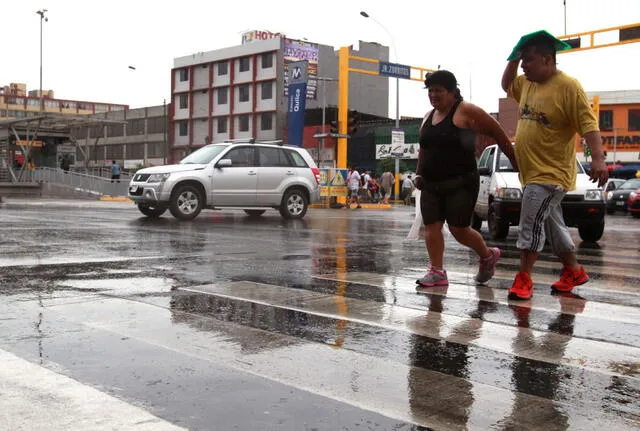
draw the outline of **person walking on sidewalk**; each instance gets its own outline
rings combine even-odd
[[[410,173],[403,181],[401,187],[401,195],[405,206],[410,205],[411,201],[411,195],[415,186]]]
[[[361,207],[360,202],[360,198],[359,193],[361,185],[361,177],[359,173],[353,166],[349,166],[348,170],[347,179],[347,183],[348,185],[350,198],[346,208],[350,208],[353,203],[357,203],[356,209]]]
[[[431,267],[426,275],[417,281],[417,289],[448,285],[447,273],[444,268],[444,239],[442,230],[445,220],[453,237],[460,243],[474,250],[479,255],[479,268],[474,280],[481,285],[492,279],[501,251],[497,248],[489,248],[479,233],[471,228],[471,219],[479,189],[479,177],[475,156],[476,132],[493,137],[517,170],[517,165],[510,140],[496,120],[479,107],[463,101],[454,74],[443,69],[427,75],[425,82],[430,102],[434,109],[426,114],[421,127],[419,138],[420,147],[414,184],[421,192],[419,205],[425,226],[425,241]]]
[[[597,121],[584,90],[578,81],[556,68],[556,51],[570,49],[569,45],[557,39],[545,31],[539,31],[522,37],[509,57],[501,82],[503,90],[519,104],[519,117],[517,125],[515,150],[523,191],[517,246],[520,251],[520,266],[508,295],[509,299],[524,300],[530,299],[533,293],[532,269],[547,239],[563,264],[563,269],[559,280],[551,288],[561,292],[570,292],[574,287],[587,282],[589,278],[583,267],[576,260],[575,247],[563,218],[561,202],[567,191],[574,189],[576,180],[576,132],[584,138],[591,151],[592,163],[589,175],[592,181],[601,186],[605,184],[608,177]],[[517,75],[517,68],[521,61],[524,75]]]
[[[395,181],[394,175],[387,169],[382,175],[380,179],[380,183],[382,198],[382,204],[389,204],[389,201]]]
[[[112,171],[111,182],[118,181],[116,182],[120,183],[120,171],[121,169],[119,164],[114,160],[112,160],[111,169]]]

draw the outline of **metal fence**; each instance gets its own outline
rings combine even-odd
[[[43,182],[68,187],[81,192],[92,193],[101,196],[127,196],[129,179],[121,177],[120,182],[113,181],[109,178],[71,171],[66,172],[61,169],[43,167],[30,171],[23,171],[22,181],[31,182]]]

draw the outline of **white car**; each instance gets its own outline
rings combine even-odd
[[[273,143],[248,141],[240,143],[230,142],[207,145],[190,154],[177,164],[145,168],[136,172],[129,186],[128,196],[147,217],[160,217],[168,208],[174,217],[183,220],[194,219],[202,209],[237,208],[242,209],[251,216],[260,216],[268,209],[275,208],[285,219],[298,219],[304,217],[310,204],[320,200],[320,172],[309,153],[303,148]]]
[[[474,229],[480,230],[483,220],[488,220],[489,236],[493,239],[502,239],[507,236],[511,225],[518,225],[519,221],[522,195],[522,190],[518,174],[513,168],[509,160],[497,145],[491,145],[484,150],[478,162],[478,169],[480,176],[480,188],[473,216],[472,225]],[[576,189],[568,192],[562,202],[562,207],[565,223],[570,227],[577,227],[581,238],[585,241],[593,242],[599,240],[603,235],[605,223],[605,204],[603,191],[590,181],[581,164],[576,158],[577,170]]]

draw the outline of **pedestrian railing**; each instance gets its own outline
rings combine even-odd
[[[22,173],[22,181],[29,182],[40,182],[53,184],[68,187],[80,192],[84,192],[101,196],[127,196],[129,179],[112,180],[108,178],[71,171],[66,172],[61,169],[41,167],[34,170],[27,170]]]

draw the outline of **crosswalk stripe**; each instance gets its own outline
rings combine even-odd
[[[475,301],[480,300],[505,305],[511,305],[515,303],[508,300],[502,290],[496,295],[491,287],[476,287],[473,282],[473,275],[462,273],[449,272],[448,273],[450,282],[449,287],[442,295],[447,297]],[[346,282],[354,284],[363,284],[387,289],[391,289],[401,286],[415,286],[415,280],[419,276],[399,275],[388,275],[373,273],[350,272],[339,276],[335,274],[317,275],[313,278],[338,282]],[[625,322],[640,325],[640,314],[635,307],[592,301],[586,301],[584,309],[579,313],[584,316],[617,322]],[[562,312],[561,307],[557,299],[551,295],[534,295],[531,300],[522,304],[538,310],[545,310],[555,312]],[[438,290],[433,290],[435,295],[440,294]],[[632,291],[630,295],[636,295]],[[571,313],[571,310],[563,312]]]
[[[439,429],[463,429],[470,424],[488,424],[484,428],[506,421],[513,421],[520,426],[551,428],[559,415],[573,427],[584,430],[594,423],[610,423],[615,430],[634,429],[614,412],[597,409],[585,409],[582,403],[594,403],[591,393],[580,394],[573,385],[563,389],[563,396],[571,400],[578,408],[542,397],[479,382],[472,367],[466,379],[337,346],[313,342],[286,335],[271,335],[269,345],[264,345],[264,330],[245,325],[213,319],[209,316],[172,310],[165,319],[161,318],[164,311],[148,304],[133,302],[117,298],[106,299],[82,304],[82,313],[67,313],[66,304],[49,308],[87,327],[113,332],[131,339],[249,373],[399,420]],[[238,340],[251,341],[256,345],[248,352],[244,351]],[[500,384],[508,387],[511,371],[508,366]],[[566,378],[577,379],[585,372],[577,370]],[[186,332],[185,325],[203,330]],[[154,328],[149,328],[147,322],[155,322]],[[528,408],[515,408],[523,402]],[[113,313],[114,308],[121,311],[117,314]],[[290,302],[300,299],[293,296]],[[325,300],[335,300],[330,295]],[[183,340],[188,335],[189,343]]]
[[[5,430],[19,430],[23,429],[36,430],[98,430],[131,429],[146,431],[175,431],[184,429],[163,420],[138,407],[134,406],[77,381],[20,358],[0,348],[0,394],[0,423]]]
[[[424,310],[403,308],[381,303],[373,304],[368,301],[323,294],[284,287],[250,282],[233,282],[228,284],[214,284],[188,287],[181,290],[197,293],[211,294],[217,296],[299,311],[311,314],[372,325],[394,330],[400,330],[437,339],[472,345],[509,354],[516,354],[511,344],[520,328],[475,319],[430,312],[427,317]],[[611,364],[619,362],[635,362],[640,355],[640,349],[632,346],[618,345],[613,350],[610,343],[552,333],[530,330],[533,337],[547,336],[553,344],[566,345],[564,354],[559,357],[553,357],[546,352],[537,350],[518,352],[518,355],[539,361],[592,369],[605,374],[612,374]],[[466,325],[472,327],[483,327],[482,331],[463,331],[459,333],[455,329]],[[340,302],[345,306],[340,308]]]

